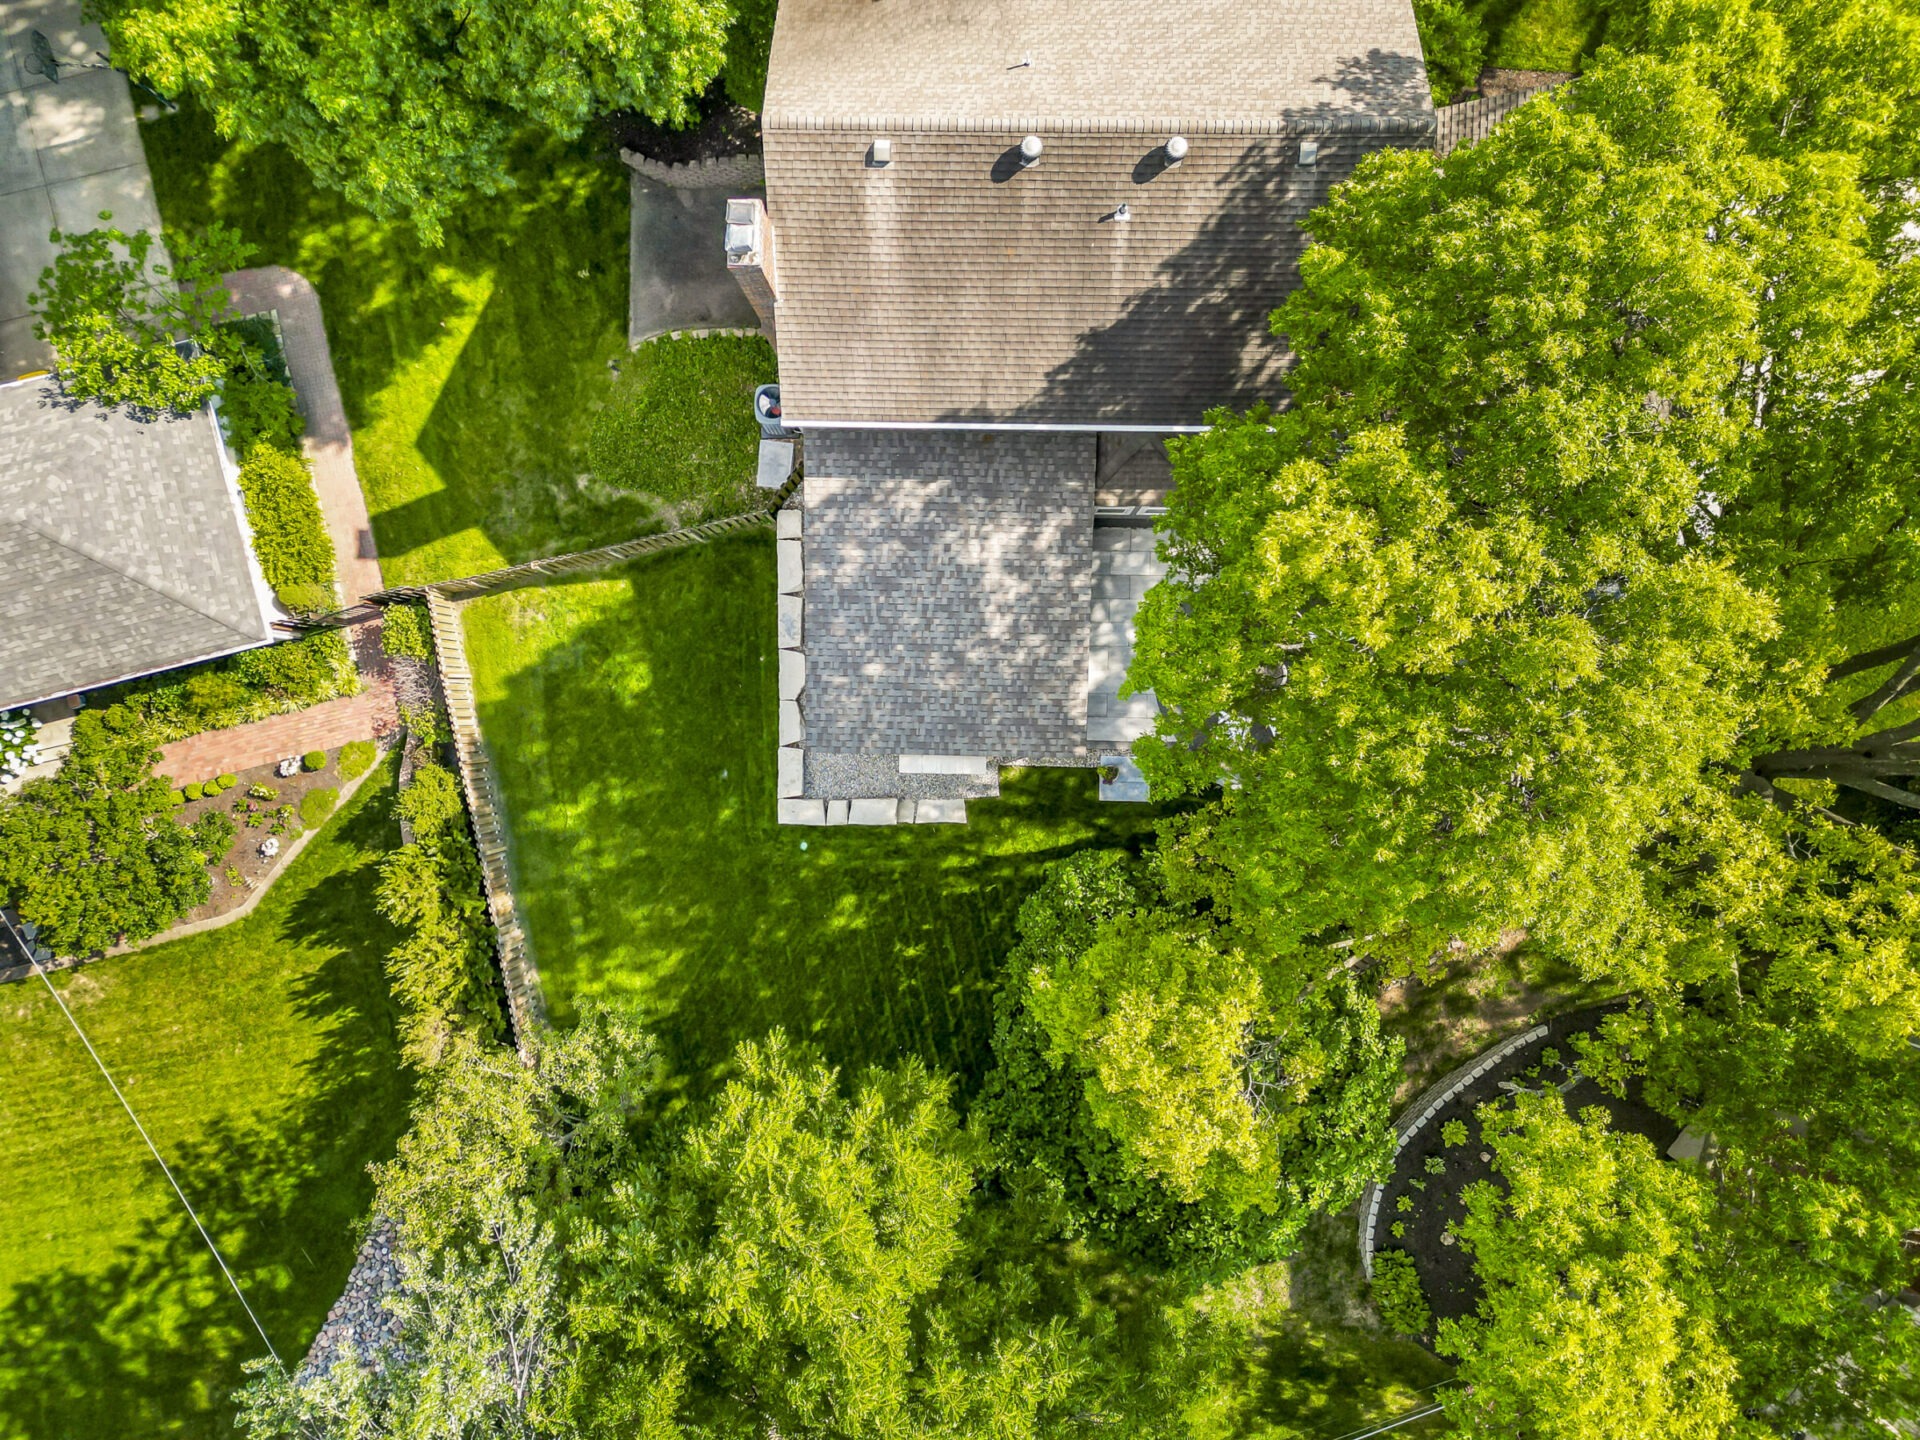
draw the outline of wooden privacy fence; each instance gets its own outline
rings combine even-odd
[[[774,526],[772,510],[751,512],[596,549],[532,561],[466,577],[415,586],[392,587],[367,596],[366,600],[380,605],[424,602],[430,590],[448,597],[488,594],[521,587],[545,579],[611,566],[635,558]]]

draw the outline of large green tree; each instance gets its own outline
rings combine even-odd
[[[1683,1440],[1717,1440],[1735,1429],[1731,1358],[1716,1332],[1701,1235],[1711,1207],[1709,1189],[1693,1171],[1665,1163],[1642,1137],[1613,1132],[1597,1107],[1574,1120],[1557,1094],[1516,1097],[1511,1111],[1482,1110],[1482,1133],[1496,1154],[1502,1184],[1479,1182],[1466,1191],[1467,1215],[1457,1230],[1471,1251],[1485,1293],[1473,1318],[1440,1322],[1437,1344],[1442,1353],[1458,1357],[1460,1383],[1440,1396],[1457,1434],[1476,1440],[1632,1440],[1657,1435]]]
[[[445,221],[464,204],[509,188],[508,151],[515,136],[531,124],[572,138],[597,114],[631,107],[660,122],[679,122],[722,66],[733,8],[723,0],[541,0],[537,3],[454,3],[450,0],[344,0],[95,0],[90,9],[108,34],[116,63],[169,93],[191,92],[209,110],[222,136],[285,145],[320,181],[382,217],[410,217],[424,238],[437,243]]]
[[[70,750],[57,774],[30,782],[16,797],[0,797],[0,893],[23,920],[38,927],[38,940],[58,955],[79,954],[154,935],[209,897],[211,883],[206,864],[232,842],[234,825],[225,815],[212,811],[190,827],[173,820],[169,783],[151,772],[158,755],[148,722],[120,706],[103,712],[83,711],[75,720]]]
[[[1687,797],[1819,735],[1852,740],[1841,681],[1869,684],[1849,648],[1886,644],[1912,626],[1902,523],[1913,458],[1855,433],[1911,413],[1910,336],[1896,322],[1908,275],[1876,241],[1880,198],[1847,153],[1758,150],[1697,60],[1607,55],[1570,91],[1521,106],[1488,140],[1449,156],[1379,153],[1313,217],[1301,288],[1273,318],[1297,351],[1290,406],[1278,415],[1216,416],[1212,433],[1180,443],[1163,547],[1176,572],[1144,604],[1133,683],[1154,689],[1164,708],[1157,742],[1142,746],[1141,764],[1167,793],[1230,783],[1173,847],[1189,884],[1284,950],[1342,942],[1408,965],[1454,941],[1478,949],[1518,924],[1596,970],[1648,956],[1634,940],[1645,910],[1636,855]],[[1779,559],[1797,527],[1846,527],[1847,564]],[[1824,448],[1783,439],[1787,393]],[[1887,603],[1856,604],[1845,627],[1826,618],[1847,604],[1849,576]],[[1866,500],[1842,450],[1881,477]]]

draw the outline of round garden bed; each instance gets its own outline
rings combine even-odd
[[[1615,1097],[1578,1072],[1573,1038],[1594,1028],[1618,1004],[1575,1011],[1540,1024],[1544,1032],[1506,1050],[1495,1046],[1491,1065],[1427,1115],[1433,1094],[1422,1095],[1410,1113],[1422,1119],[1403,1141],[1390,1176],[1381,1186],[1373,1224],[1373,1253],[1397,1248],[1411,1254],[1434,1321],[1471,1315],[1481,1295],[1471,1255],[1451,1239],[1449,1227],[1465,1217],[1464,1190],[1478,1180],[1505,1186],[1490,1164],[1492,1150],[1481,1137],[1477,1108],[1512,1093],[1508,1085],[1559,1089],[1571,1113],[1596,1105],[1607,1111],[1614,1129],[1643,1135],[1663,1155],[1681,1131],[1679,1126],[1644,1103],[1639,1081],[1630,1082],[1624,1097]],[[1363,1225],[1373,1203],[1371,1191],[1362,1203]],[[1450,1088],[1453,1076],[1438,1089]]]

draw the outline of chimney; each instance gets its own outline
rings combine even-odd
[[[729,198],[726,208],[725,245],[728,268],[753,307],[769,342],[777,347],[776,318],[778,299],[778,281],[773,229],[763,201],[756,197]]]

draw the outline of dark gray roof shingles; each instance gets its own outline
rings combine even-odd
[[[807,670],[802,706],[808,748],[836,752],[956,754],[1002,758],[1079,754],[1086,747],[1086,688],[1091,601],[1094,444],[1092,435],[841,431],[810,435],[803,491]]]

